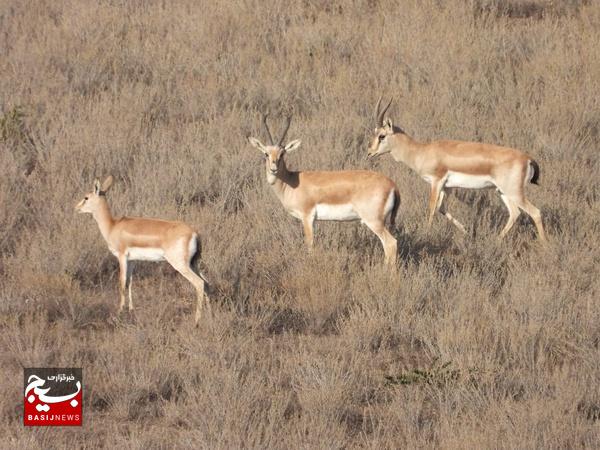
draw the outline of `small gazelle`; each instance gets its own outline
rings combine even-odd
[[[99,179],[95,180],[93,192],[86,195],[76,206],[76,210],[81,213],[91,213],[96,221],[109,249],[119,259],[120,275],[120,296],[119,313],[123,310],[125,299],[125,289],[129,291],[129,311],[133,310],[131,289],[132,261],[140,260],[151,261],[166,261],[193,285],[197,294],[197,304],[195,316],[196,327],[201,317],[203,301],[210,307],[209,299],[205,291],[206,280],[197,268],[200,256],[200,239],[197,233],[187,224],[177,221],[169,221],[157,219],[124,217],[116,218],[112,216],[106,197],[106,193],[112,185],[113,179],[110,175],[101,185]]]
[[[384,249],[386,263],[394,265],[397,252],[397,241],[384,225],[388,218],[393,228],[396,213],[400,203],[400,196],[395,183],[384,175],[371,171],[358,170],[348,171],[291,171],[287,169],[284,159],[285,155],[296,150],[301,144],[301,140],[294,140],[282,146],[290,125],[291,117],[289,117],[285,130],[279,141],[275,144],[267,124],[267,116],[263,116],[263,120],[271,145],[265,145],[255,138],[248,137],[250,144],[258,149],[264,154],[267,181],[282,204],[289,214],[303,222],[305,241],[309,248],[313,246],[313,226],[315,220],[346,221],[360,220],[379,237]]]
[[[438,211],[465,233],[465,227],[444,209],[443,204],[444,196],[448,188],[457,188],[478,189],[496,187],[509,213],[508,221],[499,236],[504,237],[514,224],[522,209],[533,219],[541,241],[546,240],[540,211],[525,196],[524,191],[525,185],[529,183],[536,184],[540,173],[538,164],[528,155],[516,149],[483,143],[444,140],[425,143],[417,142],[399,128],[393,125],[391,119],[384,120],[384,115],[392,101],[380,112],[381,97],[376,106],[376,126],[373,139],[368,151],[368,158],[390,153],[394,160],[404,163],[431,185],[429,200],[428,226],[431,226],[435,212]]]

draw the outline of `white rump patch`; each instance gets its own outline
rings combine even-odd
[[[131,247],[127,249],[127,256],[128,260],[133,260],[156,261],[160,261],[164,260],[164,250],[160,248],[149,248]]]
[[[351,204],[340,204],[336,205],[324,204],[316,204],[316,220],[348,221],[356,220],[360,219],[358,213],[356,212]]]
[[[392,211],[394,204],[395,194],[394,190],[391,190],[388,196],[386,203],[384,207],[384,217],[385,217]]]
[[[452,188],[455,187],[471,189],[480,189],[495,186],[492,177],[488,175],[473,175],[456,172],[448,171],[447,179],[444,187]]]
[[[193,234],[193,235],[188,244],[188,259],[190,262],[192,258],[196,253],[198,247],[197,242],[197,234]]]
[[[534,176],[535,172],[531,160],[529,160],[527,164],[527,170],[526,175],[524,181],[524,186],[525,186],[529,183],[530,183]]]

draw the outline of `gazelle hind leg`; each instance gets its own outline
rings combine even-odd
[[[444,198],[446,194],[445,188],[440,191],[437,207],[437,210],[449,220],[453,224],[461,231],[466,234],[466,230],[463,224],[458,221],[449,213],[447,211],[443,203]]]
[[[184,261],[180,255],[171,255],[167,252],[165,256],[166,260],[170,263],[172,267],[176,270],[194,286],[197,296],[197,303],[195,317],[195,325],[197,326],[202,315],[202,311],[205,295],[205,284],[203,279],[193,271],[188,262]]]
[[[516,201],[508,197],[504,194],[500,194],[502,200],[507,208],[509,213],[509,217],[507,223],[503,229],[500,233],[500,238],[503,238],[507,234],[514,224],[516,220],[520,214],[520,211],[517,205]]]
[[[523,198],[522,202],[518,206],[532,218],[537,229],[539,236],[540,240],[547,241],[543,225],[542,218],[540,210],[536,207],[527,199]]]
[[[202,279],[203,283],[203,300],[208,312],[208,316],[212,317],[212,310],[210,300],[210,298],[207,291],[208,291],[208,282],[205,276],[196,269],[195,268],[191,266],[193,273],[197,275]]]
[[[208,288],[209,288],[207,279],[202,273],[200,269],[200,260],[201,244],[199,239],[197,235],[195,237],[195,247],[191,241],[188,245],[188,255],[190,258],[188,265],[191,269],[193,273],[201,278],[203,282],[203,300],[207,308],[209,314],[212,318],[212,311],[210,302],[210,298],[208,294]]]
[[[185,268],[180,270],[179,268],[175,267],[178,272],[180,273],[195,287],[197,295],[197,302],[195,316],[195,325],[198,326],[200,320],[202,315],[202,310],[205,299],[208,304],[208,298],[205,292],[205,284],[201,277],[195,274],[191,268]]]
[[[203,293],[204,302],[209,316],[210,317],[212,318],[212,309],[209,296],[208,295],[206,292],[205,290]]]
[[[397,254],[397,241],[393,236],[385,227],[384,223],[381,221],[371,221],[367,222],[365,221],[366,226],[378,236],[382,244],[384,251],[385,256],[384,261],[385,264],[394,265],[396,260]]]
[[[203,306],[205,302],[208,304],[208,298],[205,291],[205,284],[203,280],[198,276],[189,268],[186,272],[182,272],[182,275],[185,277],[195,286],[197,294],[197,302],[195,316],[195,326],[198,326],[202,315]]]

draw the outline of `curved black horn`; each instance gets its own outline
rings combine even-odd
[[[270,144],[273,145],[274,145],[274,140],[268,126],[267,122],[267,118],[269,114],[268,113],[263,115],[263,122],[269,138],[270,140]]]
[[[378,99],[375,110],[375,114],[376,124],[378,127],[381,126],[378,121],[380,105],[381,103],[382,97],[381,95]]]
[[[279,141],[278,146],[281,146],[286,136],[291,124],[292,116],[293,115],[289,115],[287,120],[287,124],[283,133]]]
[[[382,97],[380,97],[378,101],[376,111],[377,109],[377,124],[378,128],[383,126],[383,121],[385,113],[386,113],[390,106],[393,100],[393,96],[390,100],[385,108],[380,112],[379,113],[379,108]]]

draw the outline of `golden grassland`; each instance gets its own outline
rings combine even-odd
[[[0,5],[0,333],[0,447],[5,448],[416,448],[550,448],[595,447],[600,439],[600,278],[600,148],[600,6],[594,1],[420,1],[230,0],[225,2],[155,1],[1,0]],[[396,97],[390,113],[395,122],[418,140],[449,138],[489,142],[523,149],[541,164],[541,185],[527,187],[528,196],[542,211],[551,243],[540,246],[532,223],[523,214],[505,241],[496,239],[508,216],[496,192],[462,192],[450,197],[448,207],[469,229],[465,237],[439,215],[430,231],[425,229],[427,184],[388,157],[367,162],[366,149],[374,123],[372,112],[378,95]],[[314,252],[305,251],[300,223],[286,214],[266,183],[261,155],[245,141],[249,134],[264,139],[259,113],[269,110],[273,118],[295,113],[288,139],[302,138],[303,146],[287,160],[291,169],[374,169],[395,179],[403,197],[395,232],[399,245],[398,274],[392,275],[382,267],[383,253],[378,239],[361,224],[317,223]],[[203,263],[213,286],[213,317],[193,328],[194,293],[190,285],[166,264],[137,263],[133,281],[135,315],[116,317],[118,268],[91,216],[74,214],[73,206],[92,186],[93,179],[111,173],[116,181],[108,197],[114,213],[184,220],[198,228],[203,240]],[[25,428],[22,424],[22,367],[83,367],[84,379],[84,425],[80,428]]]

